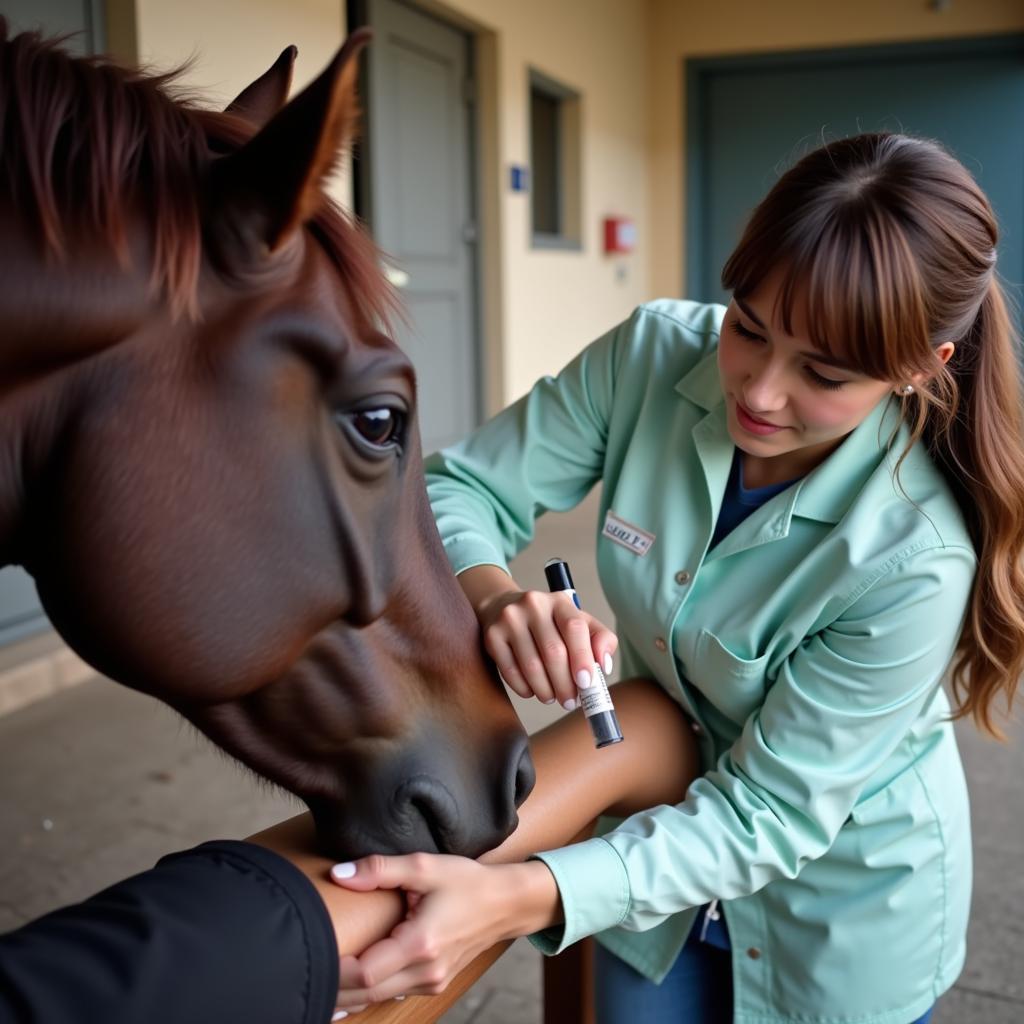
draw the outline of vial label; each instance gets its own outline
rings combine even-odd
[[[579,691],[581,705],[586,717],[602,712],[615,710],[610,696],[607,682],[603,673],[599,666],[595,664],[592,670],[592,679],[591,686]]]

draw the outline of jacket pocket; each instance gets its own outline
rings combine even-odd
[[[694,663],[690,668],[690,680],[715,707],[738,725],[742,724],[763,701],[767,688],[766,672],[768,663],[768,654],[752,660],[741,658],[731,652],[718,637],[706,629],[702,629],[697,640]]]

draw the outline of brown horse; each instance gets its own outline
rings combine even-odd
[[[352,132],[356,55],[367,35],[353,34],[320,78],[288,104],[294,47],[221,114],[175,99],[170,76],[147,76],[98,59],[76,59],[32,33],[11,37],[0,22],[0,556],[33,574],[44,608],[65,640],[101,673],[171,704],[226,751],[303,799],[313,812],[324,851],[339,856],[420,849],[480,854],[506,837],[534,780],[524,732],[479,644],[476,621],[448,567],[424,492],[412,367],[385,332],[390,301],[374,245],[323,196],[322,185]]]

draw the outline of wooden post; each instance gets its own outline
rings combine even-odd
[[[557,956],[545,958],[543,969],[543,994],[544,1024],[594,1024],[593,973],[594,941],[588,938],[574,944]]]
[[[472,984],[476,982],[509,947],[512,942],[502,942],[483,953],[470,964],[451,982],[443,993],[435,996],[410,996],[403,1000],[377,1004],[355,1015],[354,1020],[361,1024],[432,1024],[453,1006]]]

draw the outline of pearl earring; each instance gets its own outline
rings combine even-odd
[[[914,386],[911,384],[904,384],[898,388],[898,394],[905,397],[911,395],[914,391]]]

